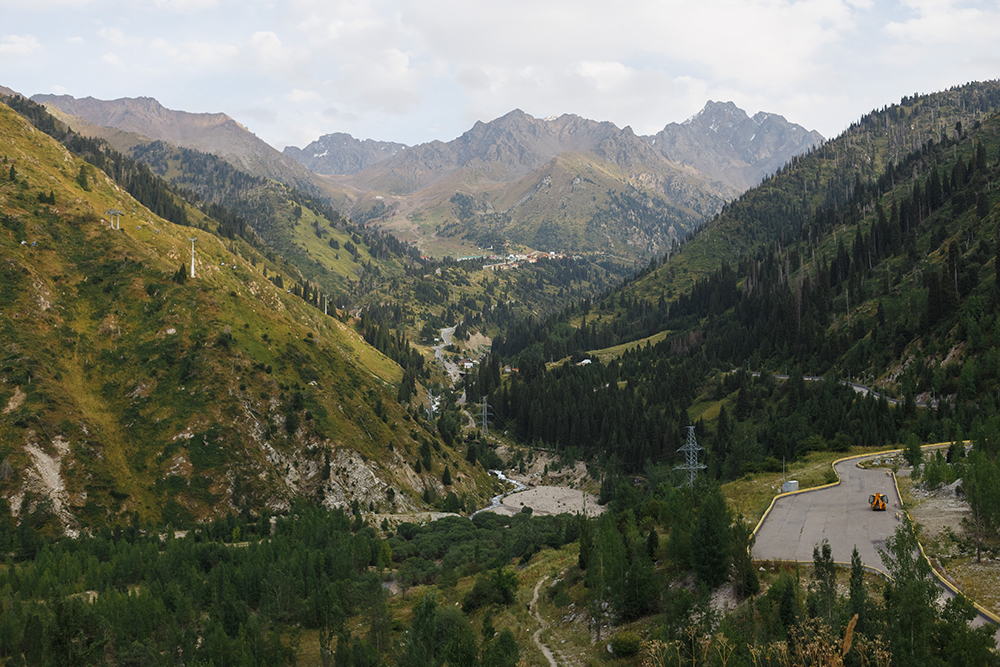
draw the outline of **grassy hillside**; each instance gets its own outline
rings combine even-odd
[[[416,253],[392,237],[353,225],[328,204],[279,182],[249,175],[235,168],[216,156],[159,142],[145,142],[128,148],[131,155],[151,167],[158,175],[207,203],[214,204],[245,220],[255,236],[277,256],[291,263],[305,278],[318,284],[324,292],[336,292],[339,302],[346,303],[365,294],[375,282],[399,276],[406,267],[416,263]]]
[[[636,166],[626,168],[591,154],[566,152],[515,181],[505,182],[490,171],[467,168],[458,170],[409,198],[383,192],[374,209],[391,211],[390,215],[378,219],[375,224],[417,244],[426,255],[458,257],[474,253],[474,247],[491,248],[498,252],[533,250],[586,253],[601,252],[626,264],[662,254],[723,205],[723,196],[704,184],[704,176],[690,169]],[[358,199],[351,216],[367,215],[374,208],[370,198]]]
[[[235,509],[282,508],[301,495],[331,506],[358,501],[372,508],[404,510],[422,504],[419,495],[427,486],[446,490],[434,476],[411,469],[420,446],[429,444],[432,461],[449,461],[454,455],[439,442],[435,427],[411,415],[394,400],[402,369],[371,348],[345,324],[273,284],[274,266],[241,238],[222,239],[202,229],[172,224],[154,216],[100,171],[81,160],[5,106],[0,106],[0,245],[5,248],[0,293],[2,340],[0,399],[0,490],[15,512],[48,515],[53,530],[102,525],[134,512],[143,519],[183,523]],[[454,456],[455,492],[482,496],[489,491],[485,473]],[[121,230],[112,230],[106,210],[121,209]],[[213,228],[198,210],[186,207],[191,222]],[[195,238],[194,278],[190,277],[191,238]]]

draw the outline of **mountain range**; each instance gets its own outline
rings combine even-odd
[[[520,652],[546,628],[554,655],[628,662],[683,649],[684,638],[706,637],[695,650],[743,665],[766,653],[802,665],[821,653],[851,661],[992,664],[994,627],[969,628],[977,610],[961,594],[938,607],[936,571],[995,610],[1000,480],[1000,81],[911,96],[863,115],[839,136],[782,164],[670,248],[654,255],[664,220],[697,213],[667,198],[669,189],[710,210],[706,172],[663,156],[700,145],[731,165],[764,164],[796,138],[772,136],[766,115],[748,119],[723,105],[653,140],[576,118],[535,119],[519,112],[476,126],[460,139],[317,182],[349,193],[360,214],[352,224],[297,188],[240,171],[215,156],[88,124],[146,161],[83,135],[23,98],[0,100],[0,549],[4,554],[0,654],[15,664],[427,664],[512,665],[541,657]],[[888,530],[881,564],[893,579],[875,584],[855,557],[848,596],[836,593],[840,545],[815,544],[813,586],[753,559],[754,520],[767,514],[786,470],[806,488],[837,481],[827,462],[864,452],[901,469],[900,498],[938,495],[932,504],[871,516],[860,492],[855,507]],[[411,225],[429,224],[441,238],[503,233],[546,243],[592,243],[596,234],[654,256],[620,285],[603,285],[608,258],[550,257],[504,269],[397,253],[370,226],[394,224],[404,208]],[[601,519],[545,515],[527,493],[515,516],[459,517],[501,491],[486,469],[518,470],[525,480],[600,491]],[[322,286],[291,263],[330,271],[320,245],[383,292],[376,301],[331,310]],[[489,350],[464,381],[450,382],[431,347],[410,344],[416,330],[444,361]],[[724,618],[692,613],[731,579],[726,599],[747,599]],[[396,194],[351,190],[368,177],[383,178]],[[479,398],[489,434],[468,419]],[[542,298],[562,299],[562,312],[544,311]],[[933,520],[937,537],[908,517]],[[592,628],[611,630],[595,647]]]
[[[351,218],[380,225],[431,254],[453,254],[462,240],[481,245],[513,245],[546,250],[607,251],[626,260],[643,259],[663,251],[751,185],[795,155],[821,143],[823,138],[774,114],[760,113],[751,118],[732,104],[711,103],[685,124],[669,124],[656,136],[640,137],[630,129],[569,114],[539,120],[517,109],[490,122],[479,122],[455,140],[430,142],[416,146],[354,138],[342,133],[326,135],[302,149],[287,146],[281,155],[224,114],[196,114],[167,110],[150,98],[105,101],[39,94],[32,99],[96,126],[115,129],[218,155],[250,174],[280,181],[327,200]],[[137,140],[92,129],[122,150]],[[460,193],[474,198],[461,217],[452,199]]]
[[[338,133],[324,135],[301,150],[294,146],[285,146],[283,153],[316,173],[329,175],[357,173],[377,163],[390,158],[406,148],[405,144],[367,139],[359,140],[346,133]]]
[[[490,494],[485,471],[456,449],[446,421],[428,422],[408,402],[436,380],[410,366],[407,326],[473,316],[510,300],[511,279],[488,276],[477,288],[457,264],[431,272],[415,261],[392,274],[380,273],[380,259],[364,230],[318,216],[305,198],[295,224],[371,280],[387,281],[383,326],[366,313],[359,327],[391,358],[378,352],[349,325],[343,309],[328,317],[321,287],[289,266],[284,250],[229,228],[167,188],[150,195],[154,177],[137,188],[123,179],[141,170],[36,113],[33,123],[0,105],[3,171],[0,228],[4,354],[0,387],[0,491],[22,512],[54,504],[62,528],[103,524],[133,511],[149,519],[190,521],[235,508],[285,508],[304,495],[331,505],[357,501],[387,508],[427,506],[420,490],[448,491],[434,474],[448,465],[471,503]],[[705,349],[689,392],[711,381],[710,368],[790,364],[818,374],[838,371],[882,377],[884,392],[945,391],[966,414],[995,394],[997,292],[995,183],[1000,87],[994,82],[912,99],[867,115],[841,136],[788,163],[733,201],[667,258],[663,252],[624,287],[555,323],[495,322],[493,352],[544,378],[544,362],[659,334],[670,338],[644,355]],[[708,181],[702,171],[663,157],[663,144],[682,145],[669,126],[656,141],[572,115],[539,120],[516,110],[450,141],[415,146],[358,173],[324,178],[345,188],[379,177],[384,207],[410,205],[410,219],[440,214],[436,233],[446,237],[449,225],[486,235],[491,223],[539,243],[597,244],[601,237],[656,254],[657,224],[675,215],[674,239],[683,220],[701,220],[720,202],[695,187]],[[766,115],[749,120],[728,105],[713,105],[683,126],[703,141],[728,141],[730,164],[766,163],[781,142]],[[678,434],[688,408],[653,414],[642,432],[600,435],[635,447],[621,460],[640,470],[649,432]],[[140,199],[169,199],[185,213],[176,225],[154,214]],[[406,280],[427,299],[393,305],[393,286]],[[525,410],[525,421],[545,439],[544,421],[562,411]],[[769,432],[794,456],[800,440]],[[124,227],[113,231],[106,211],[122,210]],[[514,407],[491,385],[497,413]],[[739,418],[753,414],[757,399],[748,396]],[[667,201],[671,188],[688,207]],[[532,287],[556,292],[539,277]],[[678,428],[660,428],[667,413]],[[848,437],[869,437],[859,426]]]
[[[682,124],[671,123],[655,135],[639,137],[669,160],[694,167],[716,180],[741,191],[748,189],[779,168],[792,156],[803,153],[824,142],[820,134],[789,122],[778,114],[760,112],[751,117],[733,103],[709,101],[703,109]],[[346,133],[334,133],[323,136],[301,149],[294,146],[285,147],[283,152],[316,173],[329,175],[354,174],[391,159],[410,147],[397,143],[355,139]],[[612,133],[622,131],[610,123],[597,123],[572,115],[544,119],[545,125],[538,125],[530,136],[517,137],[528,145],[524,158],[534,158],[534,168],[539,162],[567,151],[592,151]],[[504,164],[502,143],[510,143],[510,138],[502,136],[504,128],[516,132],[514,124],[532,118],[518,109],[491,123],[478,123],[455,142],[458,154],[484,140],[495,140],[498,161]],[[478,156],[490,163],[492,155]]]
[[[751,117],[731,102],[709,102],[699,113],[681,124],[671,123],[655,135],[645,138],[666,157],[695,168],[713,178],[725,183],[742,192],[756,185],[783,166],[791,157],[802,154],[823,143],[824,139],[819,133],[788,122],[784,117],[776,114],[760,112]]]

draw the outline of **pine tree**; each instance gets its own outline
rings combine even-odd
[[[414,619],[404,649],[404,664],[410,667],[430,667],[435,664],[434,658],[435,620],[437,605],[434,593],[426,593],[414,610]]]
[[[933,629],[937,616],[935,604],[938,596],[938,588],[932,576],[930,566],[919,550],[916,528],[908,518],[904,518],[904,522],[886,542],[886,549],[878,549],[882,562],[890,577],[885,586],[884,598],[887,618],[893,621],[887,624],[888,637],[894,661],[915,666],[934,664],[932,647]]]
[[[81,165],[76,180],[79,186],[86,191],[90,191],[91,187],[89,181],[89,169],[88,165]]]
[[[691,566],[698,580],[713,589],[723,583],[728,577],[728,572],[731,559],[731,524],[729,510],[720,488],[716,486],[705,492],[692,535]]]
[[[996,528],[1000,523],[1000,472],[995,462],[976,448],[970,454],[968,461],[963,467],[963,486],[971,510],[968,517],[963,518],[962,523],[975,542],[977,562],[981,562],[981,547],[984,539],[996,532]]]
[[[519,659],[519,648],[512,632],[505,627],[493,640],[487,643],[483,650],[482,667],[516,667]]]
[[[752,525],[739,516],[733,523],[733,529],[732,550],[734,566],[734,590],[737,596],[745,597],[756,595],[760,589],[760,584],[751,554],[755,538]]]
[[[834,631],[839,630],[834,625],[834,612],[837,599],[836,582],[836,565],[833,560],[831,547],[828,540],[824,538],[821,544],[814,545],[813,554],[814,569],[813,576],[815,583],[815,591],[819,609],[819,613],[829,628]]]

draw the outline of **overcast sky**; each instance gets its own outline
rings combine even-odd
[[[933,92],[971,81],[1000,78],[1000,2],[968,0],[684,0],[629,0],[619,5],[603,0],[296,0],[286,2],[247,0],[0,0],[0,83],[26,95],[52,93],[103,99],[148,96],[175,110],[227,113],[279,150],[290,144],[302,147],[325,133],[346,132],[358,137],[412,144],[456,138],[477,120],[489,121],[517,107],[536,117],[571,113],[649,134],[694,115],[709,100],[732,101],[750,113],[767,110],[832,138],[869,110],[898,101],[905,94]]]

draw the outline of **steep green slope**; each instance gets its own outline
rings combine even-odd
[[[861,215],[871,213],[850,208],[858,190],[872,190],[880,197],[914,178],[914,169],[927,175],[926,148],[968,131],[1000,109],[1000,80],[969,84],[929,95],[915,95],[869,113],[836,138],[795,159],[769,179],[724,207],[721,213],[685,243],[683,252],[671,257],[669,276],[652,277],[635,285],[635,294],[672,290],[676,293],[689,290],[693,282],[714,272],[721,263],[754,254],[761,245],[789,243],[798,235],[810,240],[810,229],[823,222],[816,218],[829,216],[831,225],[847,220],[855,223]]]
[[[454,453],[439,444],[434,427],[413,419],[394,399],[402,371],[342,323],[273,283],[276,266],[240,238],[224,239],[205,231],[217,225],[189,206],[186,214],[204,230],[176,225],[155,217],[100,171],[88,165],[5,106],[0,106],[0,153],[4,173],[0,185],[0,245],[4,248],[0,289],[2,356],[0,360],[0,491],[15,513],[50,513],[54,525],[71,529],[102,524],[132,511],[145,519],[185,522],[232,509],[282,508],[301,495],[332,506],[358,501],[374,509],[408,509],[426,487],[445,488],[433,476],[412,471],[418,447],[435,444],[427,458],[449,460]],[[474,494],[487,476],[454,456],[455,491]],[[121,230],[113,230],[104,211],[121,210]],[[194,277],[190,277],[191,237],[194,241]]]
[[[328,204],[284,184],[245,173],[213,155],[156,141],[135,145],[128,152],[172,184],[194,193],[202,200],[243,218],[268,248],[294,265],[306,278],[319,284],[324,291],[337,293],[339,302],[346,303],[361,296],[371,289],[374,282],[399,276],[405,268],[418,261],[416,252],[390,235],[353,225]]]
[[[698,420],[713,474],[730,478],[817,448],[949,439],[963,433],[992,440],[1000,427],[1000,337],[1000,286],[997,279],[1000,202],[993,186],[1000,177],[1000,86],[993,81],[920,97],[866,116],[858,125],[743,197],[663,263],[654,262],[629,285],[588,308],[572,309],[559,320],[514,325],[493,347],[521,368],[521,374],[491,396],[499,420],[525,441],[540,441],[608,461],[633,472],[649,461],[674,460],[687,425]],[[545,370],[543,363],[656,335],[660,343],[632,347],[605,364]],[[874,387],[881,396],[857,394],[842,383],[850,380]],[[774,382],[769,373],[792,376],[790,383]],[[726,373],[740,367],[762,375]],[[807,381],[803,376],[824,376],[826,381]]]

